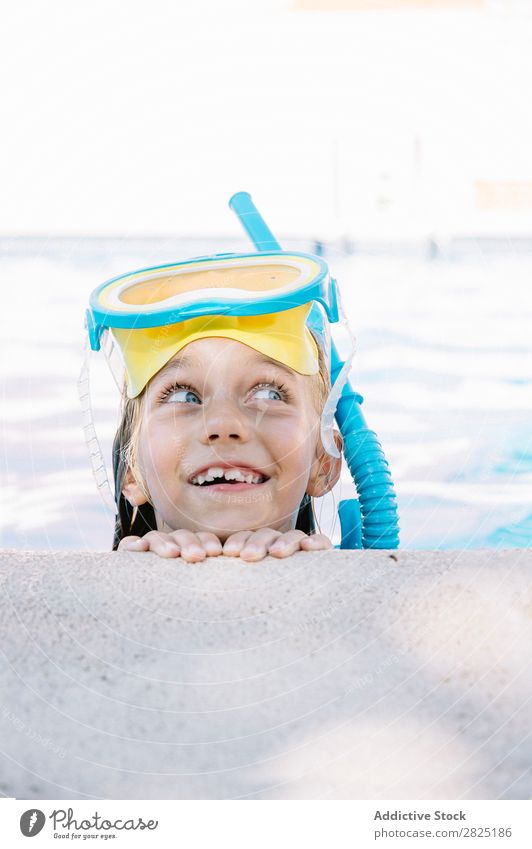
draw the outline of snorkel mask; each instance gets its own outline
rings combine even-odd
[[[258,249],[258,253],[222,254],[138,270],[109,280],[92,293],[86,314],[87,352],[79,383],[79,390],[84,416],[84,430],[98,489],[112,510],[116,510],[91,413],[88,355],[92,351],[103,351],[121,393],[125,385],[129,399],[138,396],[153,376],[186,345],[199,338],[222,337],[236,340],[304,375],[318,374],[319,368],[319,345],[331,378],[332,388],[321,415],[320,431],[323,447],[331,456],[340,457],[334,438],[334,419],[340,397],[345,392],[355,348],[355,342],[341,305],[339,289],[322,258],[307,253],[282,251],[253,205],[249,194],[241,192],[231,198],[230,204]],[[331,336],[332,327],[341,327],[348,349],[344,361],[340,361]],[[358,407],[361,396],[350,392]],[[357,547],[351,534],[351,544],[341,547]],[[357,422],[365,424],[361,413]]]
[[[316,374],[319,369],[316,341],[320,345],[330,371],[330,337],[328,323],[338,321],[336,283],[329,278],[327,266],[319,259],[310,255],[267,252],[194,259],[181,263],[145,269],[118,277],[105,283],[93,293],[87,313],[87,326],[92,350],[99,350],[103,334],[108,332],[118,347],[125,373],[128,398],[139,395],[152,377],[181,349],[196,339],[217,336],[236,340],[304,375]]]

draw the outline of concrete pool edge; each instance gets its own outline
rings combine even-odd
[[[526,648],[532,637],[532,550],[485,551],[335,551],[298,554],[282,561],[271,558],[251,565],[232,558],[213,558],[195,565],[144,554],[8,551],[0,553],[2,669],[0,720],[5,741],[0,786],[5,795],[32,798],[530,798],[530,661]]]

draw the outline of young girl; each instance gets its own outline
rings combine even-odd
[[[103,349],[112,368],[117,353],[126,376],[121,423],[115,438],[113,456],[117,513],[113,549],[155,552],[161,556],[200,560],[223,553],[257,561],[269,554],[283,558],[300,549],[326,549],[332,546],[330,539],[315,532],[311,499],[328,493],[340,477],[343,440],[335,425],[335,417],[346,439],[346,456],[358,497],[340,501],[341,548],[396,548],[399,542],[397,505],[389,468],[375,433],[368,428],[360,406],[363,399],[348,383],[355,343],[342,307],[338,286],[322,257],[282,250],[246,192],[239,192],[229,201],[258,252],[221,254],[135,271],[105,282],[92,293],[85,320],[91,350]],[[79,383],[84,419],[84,431],[98,488],[108,504],[109,484],[92,419],[88,362],[84,363]],[[348,345],[345,356],[332,340],[331,328],[335,324]]]
[[[267,334],[254,317],[240,317],[235,331],[235,319],[218,317],[214,328],[212,318],[185,329],[181,323],[178,352],[152,376],[138,395],[124,398],[122,418],[114,443],[115,492],[119,494],[114,549],[136,551],[152,551],[163,557],[180,557],[191,562],[222,554],[257,562],[267,555],[284,558],[299,550],[330,549],[333,543],[324,535],[315,533],[310,498],[325,495],[339,479],[342,461],[325,452],[320,437],[320,416],[331,387],[323,352],[301,318],[296,309],[283,313],[284,323],[290,322],[290,330],[276,350],[282,360],[265,355],[264,351],[274,349],[276,316]],[[285,363],[288,359],[308,373],[300,373]],[[299,353],[299,359],[287,355],[287,345]],[[334,439],[340,450],[342,441],[338,432]]]

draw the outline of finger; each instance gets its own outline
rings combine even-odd
[[[165,533],[157,531],[151,531],[141,539],[148,545],[147,550],[157,554],[158,556],[166,558],[174,558],[180,556],[180,547],[171,536]]]
[[[246,542],[240,553],[240,557],[245,560],[255,561],[262,559],[267,556],[270,547],[276,539],[282,536],[281,532],[270,528],[262,528],[253,533]]]
[[[206,552],[197,534],[185,529],[178,529],[169,535],[172,539],[180,548],[181,557],[186,561],[195,562],[204,560],[206,556]]]
[[[117,547],[117,551],[129,550],[132,551],[147,551],[149,548],[149,543],[142,538],[138,536],[127,536],[122,539]]]
[[[333,545],[330,539],[325,534],[314,534],[310,536],[305,536],[303,540],[301,540],[301,549],[323,550],[332,549]]]
[[[247,530],[245,531],[240,531],[230,535],[225,542],[223,546],[223,554],[229,556],[235,557],[239,555],[246,541],[253,532]]]
[[[297,530],[292,530],[281,535],[269,548],[269,554],[278,557],[285,557],[289,556],[300,549],[301,542],[307,538],[307,536],[303,531]]]
[[[222,544],[219,538],[214,533],[208,532],[197,532],[196,536],[198,537],[206,552],[207,556],[218,556],[222,554]]]

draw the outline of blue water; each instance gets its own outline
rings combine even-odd
[[[342,289],[345,308],[358,341],[352,383],[365,397],[364,408],[369,425],[378,433],[391,466],[399,500],[403,548],[527,547],[532,545],[532,338],[530,314],[531,254],[524,251],[499,253],[478,248],[472,253],[448,254],[428,262],[422,250],[391,254],[368,252],[347,256],[332,249],[327,257]],[[180,241],[176,239],[5,239],[0,239],[0,262],[5,306],[0,317],[1,333],[1,545],[8,548],[101,550],[110,548],[113,521],[96,494],[82,437],[76,383],[82,358],[83,312],[90,291],[103,280],[131,268],[216,251],[249,249],[246,241]],[[113,383],[96,368],[95,414],[104,449],[108,451],[116,423],[117,399]],[[322,529],[338,542],[335,503],[353,493],[346,469],[334,492],[315,504]],[[312,249],[311,244],[291,242],[286,248]]]

